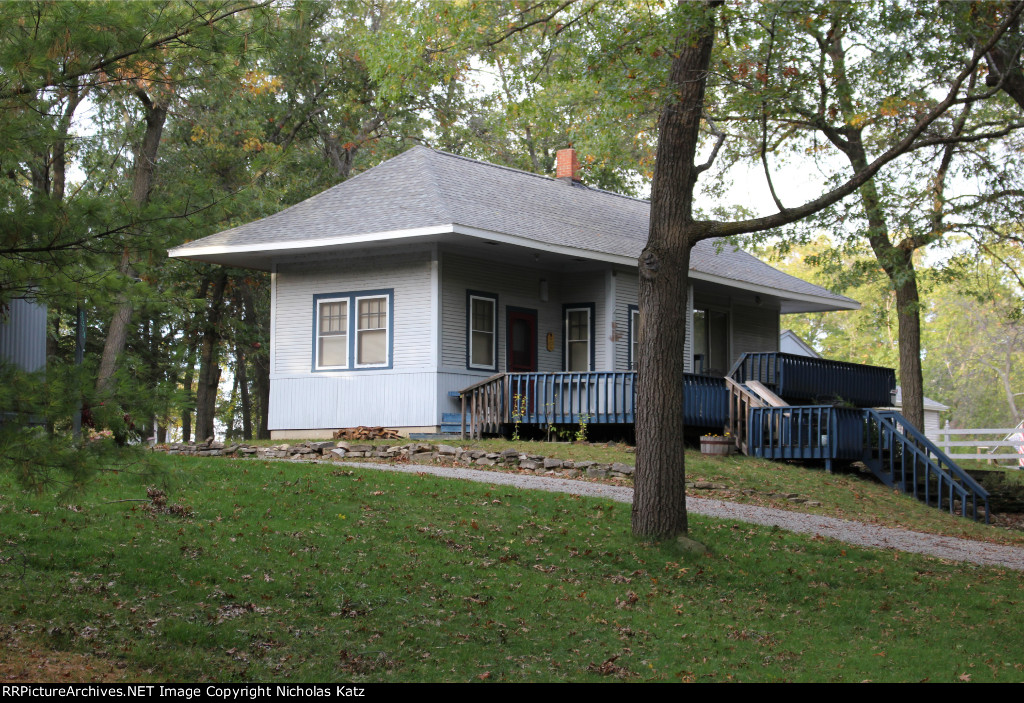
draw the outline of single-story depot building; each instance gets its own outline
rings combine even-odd
[[[363,425],[392,427],[404,432],[436,432],[444,414],[460,410],[455,392],[499,372],[622,371],[635,367],[638,314],[637,259],[648,236],[649,202],[585,186],[578,178],[574,151],[561,150],[556,179],[417,146],[316,196],[263,219],[182,245],[169,252],[173,257],[269,271],[272,279],[269,426],[274,438],[329,436],[333,429]],[[688,372],[722,375],[743,352],[779,350],[780,314],[859,308],[857,302],[776,270],[744,251],[709,240],[693,250],[687,306],[687,347],[681,351]]]

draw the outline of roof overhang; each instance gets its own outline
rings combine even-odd
[[[306,255],[318,255],[342,252],[349,249],[363,248],[366,244],[393,242],[397,240],[409,240],[424,243],[437,240],[444,235],[453,234],[576,258],[633,267],[637,265],[636,258],[574,247],[540,242],[529,238],[460,225],[454,223],[428,227],[314,239],[238,245],[179,246],[167,252],[170,257],[187,259],[229,266],[269,271],[273,262],[285,257],[292,259]]]
[[[832,311],[839,310],[858,310],[861,306],[859,302],[848,299],[838,299],[822,296],[783,290],[768,286],[738,281],[717,275],[691,270],[690,275],[692,279],[713,283],[734,288],[740,288],[752,294],[770,296],[780,300],[780,313],[785,314]]]
[[[637,257],[538,241],[534,239],[452,223],[427,227],[350,235],[249,244],[193,246],[186,244],[167,251],[170,257],[186,259],[234,267],[270,271],[274,262],[286,258],[292,260],[306,256],[320,256],[364,248],[368,244],[397,244],[404,240],[419,243],[439,242],[452,235],[461,235],[493,243],[504,244],[576,259],[593,261],[633,268],[637,267]],[[840,299],[790,291],[742,281],[691,269],[690,279],[744,290],[753,294],[770,296],[780,301],[780,310],[782,314],[860,309],[860,304],[850,299]]]

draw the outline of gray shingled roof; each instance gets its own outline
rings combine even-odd
[[[305,245],[320,238],[341,244],[348,237],[436,226],[455,225],[525,238],[541,244],[579,249],[581,258],[588,252],[634,258],[640,255],[648,234],[650,202],[417,146],[340,184],[274,215],[188,243],[170,252],[173,256],[185,258],[211,247],[252,251],[264,245],[278,250],[289,242]],[[691,255],[691,270],[728,280],[834,300],[844,308],[854,301],[777,270],[745,252],[729,246],[718,248],[712,240],[699,243]]]

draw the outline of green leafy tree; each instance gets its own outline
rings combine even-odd
[[[1024,419],[1024,326],[1024,310],[1020,304],[1024,290],[1006,270],[1003,263],[1008,253],[996,260],[983,256],[961,261],[955,276],[947,277],[931,295],[925,317],[925,375],[929,390],[950,407],[950,419],[957,427],[1012,427]]]
[[[918,427],[923,426],[923,393],[920,314],[922,303],[915,260],[919,252],[942,243],[985,198],[997,198],[1020,168],[997,146],[1021,124],[982,82],[980,64],[962,76],[962,58],[976,46],[978,18],[972,6],[934,7],[823,3],[810,6],[779,4],[765,8],[758,33],[736,53],[726,75],[731,88],[754,97],[755,114],[739,112],[728,117],[743,137],[732,156],[760,162],[772,197],[780,213],[787,209],[772,180],[772,164],[796,153],[812,155],[817,167],[833,182],[863,172],[875,157],[892,148],[933,101],[934,90],[963,79],[963,93],[910,147],[908,156],[883,168],[860,188],[856,198],[805,221],[805,225],[827,228],[851,246],[868,245],[894,293],[898,325],[899,369],[906,417]],[[983,172],[988,181],[981,192],[949,200],[949,181],[977,177]],[[1008,7],[987,17],[987,31],[1006,18]]]
[[[831,239],[820,236],[806,243],[791,245],[784,254],[769,246],[753,248],[756,253],[787,273],[846,295],[861,303],[860,310],[822,313],[809,313],[784,316],[781,326],[791,329],[825,358],[856,363],[899,368],[898,334],[894,295],[885,275],[870,252],[864,249],[843,252]]]

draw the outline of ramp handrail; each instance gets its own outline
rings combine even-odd
[[[942,508],[944,498],[950,513],[954,514],[954,494],[960,498],[961,506],[960,514],[966,517],[968,502],[972,507],[971,518],[978,520],[979,500],[984,502],[985,522],[989,522],[989,493],[976,480],[953,462],[950,458],[914,427],[899,412],[863,409],[866,425],[865,449],[883,469],[887,468],[892,482],[904,493],[910,493],[930,505],[935,501],[935,507]],[[922,492],[918,479],[919,466],[924,472],[924,487]],[[935,496],[932,495],[932,479],[936,481]]]

